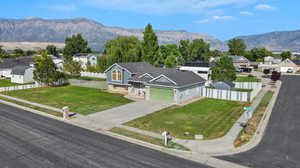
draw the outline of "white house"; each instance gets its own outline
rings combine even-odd
[[[97,64],[97,58],[102,55],[91,54],[85,53],[78,53],[80,54],[76,54],[73,56],[73,60],[79,62],[81,65],[82,69],[86,70],[85,69],[88,67],[86,66],[88,62],[90,62],[92,66],[96,66]]]
[[[16,66],[16,67],[12,69],[11,78],[11,82],[13,83],[24,84],[34,82],[33,77],[33,69],[35,68],[28,66]]]
[[[21,57],[17,58],[5,58],[0,60],[0,77],[9,78],[10,78],[12,77],[11,72],[12,74],[12,69],[17,66],[29,66],[33,64],[34,60],[34,58],[32,57]]]
[[[189,71],[193,72],[199,76],[206,80],[210,80],[211,76],[211,64],[207,62],[198,61],[196,62],[189,62],[184,64],[184,65],[179,67],[179,70],[184,71]]]
[[[51,55],[50,56],[57,67],[57,68],[62,69],[63,69],[63,66],[64,62],[62,58]]]

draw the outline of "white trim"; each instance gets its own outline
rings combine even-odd
[[[116,69],[112,71],[111,80],[114,81],[118,82],[122,81],[123,76],[122,71]],[[116,75],[116,80],[113,79],[113,72],[116,71],[117,72]],[[121,79],[119,79],[119,73],[121,73]]]
[[[160,78],[160,77],[164,77],[171,82],[176,85],[178,84],[163,74],[162,74],[157,77],[149,81],[150,82],[154,81]]]
[[[109,71],[112,67],[116,65],[124,69],[129,72],[129,73],[134,74],[134,73],[125,68],[117,63],[115,63],[112,65],[104,71],[104,73],[108,73],[106,72]]]
[[[148,73],[145,73],[141,75],[137,78],[141,78],[145,76],[146,75],[150,76],[153,80],[154,77]]]

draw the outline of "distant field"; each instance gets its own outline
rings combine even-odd
[[[47,45],[54,45],[59,48],[63,48],[65,44],[63,43],[55,43],[39,42],[0,42],[0,46],[3,46],[4,49],[9,50],[13,50],[17,48],[19,48],[25,50],[36,50],[43,49],[47,47]]]

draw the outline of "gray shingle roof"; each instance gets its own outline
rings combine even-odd
[[[34,63],[34,58],[32,57],[21,57],[19,58],[5,58],[0,60],[0,69],[11,69],[17,66],[28,66],[33,63]]]
[[[292,62],[299,66],[300,66],[300,60],[292,60]]]
[[[248,59],[243,56],[229,56],[229,57],[232,61],[234,63],[247,63],[250,61]]]
[[[17,66],[13,68],[12,71],[12,75],[24,75],[26,70],[32,67],[28,66]]]
[[[145,62],[137,62],[135,63],[118,63],[118,64],[132,73],[137,75],[135,75],[129,80],[134,81],[143,82],[147,84],[154,85],[162,85],[167,86],[182,87],[188,85],[205,82],[205,79],[204,79],[192,72],[186,71],[181,71],[176,69],[162,68],[157,68]],[[154,81],[150,81],[153,79],[149,78],[139,78],[143,75],[146,74],[146,73],[150,75],[154,78],[156,78],[162,75],[163,75],[176,83],[177,84],[167,83],[163,83]]]

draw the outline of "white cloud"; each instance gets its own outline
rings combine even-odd
[[[54,10],[62,12],[73,12],[77,10],[77,7],[75,5],[71,4],[65,4],[63,5],[53,5],[49,7],[51,10]]]
[[[242,6],[252,4],[258,0],[107,0],[85,0],[90,6],[99,8],[117,10],[122,11],[126,11],[147,14],[157,14],[161,15],[172,14],[201,13],[209,11],[228,6]]]
[[[262,10],[273,10],[276,8],[272,6],[267,4],[259,4],[255,6],[255,9]]]
[[[216,21],[221,21],[232,20],[237,19],[233,16],[222,16],[214,15],[216,16],[212,16],[211,18],[202,19],[202,20],[195,22],[198,23],[202,24],[206,23],[210,23]]]
[[[254,13],[247,11],[240,11],[241,16],[242,15],[253,16],[254,14]]]

